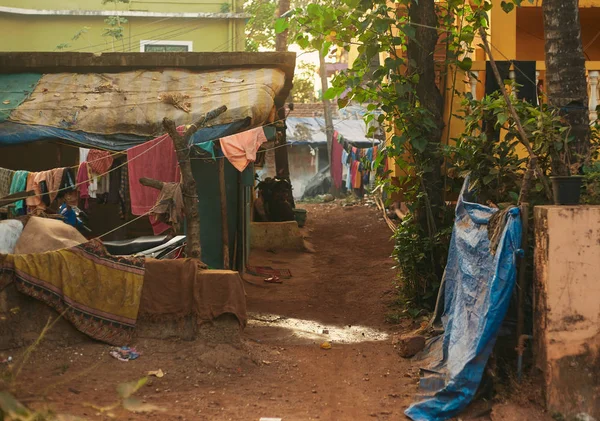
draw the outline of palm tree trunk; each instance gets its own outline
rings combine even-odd
[[[574,138],[569,144],[569,154],[568,159],[555,159],[552,163],[552,169],[555,175],[570,175],[569,165],[574,172],[578,172],[587,159],[590,147],[590,134],[587,84],[579,15],[578,0],[543,0],[542,7],[544,25],[545,43],[546,82],[548,100],[550,105],[561,109],[566,120],[571,126],[570,135]]]
[[[407,46],[407,55],[410,62],[416,63],[414,68],[408,71],[419,74],[419,79],[415,88],[419,103],[429,112],[434,122],[434,126],[428,129],[427,134],[429,143],[423,158],[427,160],[426,166],[432,169],[424,174],[424,185],[429,202],[433,209],[434,219],[437,223],[443,201],[442,157],[440,148],[442,133],[444,125],[443,118],[443,98],[437,85],[436,78],[434,55],[438,39],[438,31],[435,29],[438,25],[435,0],[422,0],[410,3],[409,12],[410,21],[415,24],[415,38],[409,38]]]

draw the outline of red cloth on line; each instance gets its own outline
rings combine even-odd
[[[360,161],[354,161],[352,167],[353,171],[352,186],[354,189],[360,189],[362,185],[362,171],[359,170],[360,166]]]
[[[262,127],[248,130],[240,133],[225,137],[220,139],[221,148],[225,156],[233,166],[241,172],[244,171],[248,164],[256,160],[256,154],[260,146],[267,140]]]
[[[179,182],[180,174],[177,158],[173,142],[169,135],[166,134],[162,136],[139,145],[127,150],[128,167],[131,203],[131,210],[133,215],[142,215],[150,211],[155,206],[160,190],[140,185],[139,179],[144,177],[166,182]],[[179,134],[183,134],[185,128],[181,126],[177,128]]]
[[[89,186],[89,179],[87,167],[87,162],[82,162],[79,166],[77,175],[76,179],[77,189],[79,190],[79,194],[80,198],[85,199],[89,198],[89,194],[88,190]]]
[[[360,175],[358,173],[359,171],[358,170],[360,166],[360,161],[356,160],[352,162],[351,169],[351,184],[353,188],[354,188],[356,180],[356,177]]]
[[[103,174],[107,173],[110,169],[112,165],[114,160],[113,156],[110,152],[96,149],[91,149],[88,154],[87,158],[87,162],[90,170],[96,174]]]
[[[336,189],[340,189],[342,185],[342,177],[343,169],[341,159],[343,150],[343,146],[338,142],[339,133],[336,131],[333,136],[331,159],[330,166],[331,164],[331,174],[333,179],[333,183]]]

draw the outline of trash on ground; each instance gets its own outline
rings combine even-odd
[[[274,283],[279,284],[283,283],[281,279],[277,276],[271,276],[273,277],[266,278],[265,277],[264,282],[269,283]]]
[[[332,348],[332,347],[331,343],[326,341],[327,342],[323,342],[320,346],[321,349],[328,350]]]
[[[156,370],[147,372],[148,376],[154,376],[158,378],[162,378],[164,376],[164,372],[160,369]]]
[[[120,361],[124,361],[125,362],[139,358],[140,354],[135,348],[125,347],[117,347],[111,348],[110,355]]]

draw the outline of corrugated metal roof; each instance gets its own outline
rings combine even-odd
[[[325,122],[323,118],[315,117],[291,117],[285,120],[287,127],[286,132],[287,142],[294,144],[306,144],[315,145],[327,143],[325,128]],[[335,130],[350,143],[357,144],[361,146],[376,145],[380,143],[377,139],[367,137],[367,127],[364,121],[360,119],[334,119],[333,121]]]

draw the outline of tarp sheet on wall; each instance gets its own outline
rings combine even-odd
[[[455,221],[444,278],[445,309],[442,319],[444,329],[443,342],[436,362],[424,370],[425,376],[421,378],[420,387],[425,396],[423,400],[414,404],[404,413],[414,421],[445,421],[457,415],[471,402],[481,381],[484,370],[495,343],[499,330],[508,308],[516,277],[516,263],[521,241],[521,221],[518,207],[498,215],[502,228],[495,254],[491,252],[488,231],[492,216],[500,210],[468,201],[468,191],[469,181],[467,177],[457,204]]]

